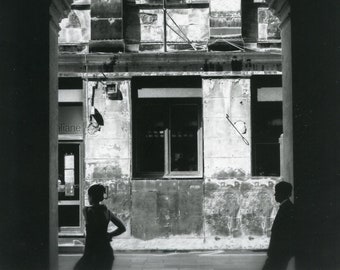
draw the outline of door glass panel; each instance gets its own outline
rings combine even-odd
[[[58,176],[58,200],[79,200],[79,144],[59,144],[59,156],[58,163],[59,161]]]
[[[197,142],[198,120],[198,110],[197,105],[171,105],[170,119],[171,141],[171,171],[198,171],[197,156]]]
[[[59,227],[62,228],[61,232],[63,233],[67,230],[74,230],[76,226],[79,230],[80,224],[80,193],[79,189],[80,169],[79,158],[80,150],[80,143],[59,143],[58,150],[58,205],[59,223]]]

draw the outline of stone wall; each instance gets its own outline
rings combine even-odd
[[[175,235],[191,235],[201,236],[203,232],[203,187],[202,180],[136,180],[132,182],[132,228],[131,232],[134,237],[145,240],[157,238],[168,238]]]
[[[98,88],[95,92],[94,106],[100,113],[103,116],[104,124],[99,131],[93,132],[86,132],[85,143],[85,196],[87,204],[87,196],[86,191],[89,185],[96,182],[108,186],[108,198],[105,202],[111,210],[113,210],[125,223],[129,224],[130,212],[130,194],[131,164],[131,147],[130,143],[131,139],[131,115],[130,90],[130,81],[117,81],[118,87],[121,94],[121,100],[110,100],[106,94],[104,85],[99,83]],[[94,82],[89,82],[86,89],[87,95],[86,118],[86,126],[90,125],[91,100]]]
[[[250,79],[205,79],[203,82],[203,117],[204,139],[204,165],[205,177],[212,178],[247,177],[250,173],[250,140],[251,136],[250,123]],[[241,132],[246,132],[242,134],[249,144],[246,143],[231,124],[226,118],[227,113],[230,120]]]
[[[215,78],[213,79],[203,79],[203,115],[204,175],[203,179],[133,179],[131,166],[132,158],[132,138],[130,81],[124,80],[116,81],[121,95],[121,100],[111,100],[107,98],[104,85],[100,84],[95,93],[94,106],[104,118],[104,124],[98,132],[87,132],[85,139],[85,192],[92,183],[101,183],[108,187],[108,198],[103,202],[126,223],[128,228],[127,232],[113,241],[114,248],[119,249],[247,249],[267,248],[270,229],[277,208],[273,196],[275,183],[280,179],[272,178],[254,178],[250,176],[251,153],[250,140],[251,136],[250,123],[250,79]],[[88,82],[87,87],[87,103],[86,118],[89,125],[90,103],[94,82]],[[226,113],[243,135],[244,140],[226,118]],[[85,193],[85,203],[87,203],[87,198]]]

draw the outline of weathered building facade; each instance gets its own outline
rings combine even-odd
[[[273,17],[263,1],[253,0],[206,0],[131,1],[113,0],[107,1],[93,0],[89,1],[75,1],[69,17],[62,21],[59,37],[59,222],[61,243],[65,243],[64,237],[76,238],[83,235],[84,229],[81,208],[87,204],[86,190],[92,183],[101,183],[107,187],[108,198],[104,201],[128,226],[127,232],[112,243],[117,249],[261,249],[267,246],[272,222],[277,209],[273,195],[275,183],[281,179],[280,165],[282,149],[279,139],[282,133],[282,100],[280,38],[277,19]]]

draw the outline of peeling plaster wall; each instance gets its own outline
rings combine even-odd
[[[87,195],[86,193],[88,186],[96,182],[108,186],[108,198],[105,202],[109,208],[115,212],[127,224],[129,224],[130,214],[130,188],[131,166],[131,156],[130,137],[131,139],[130,116],[131,111],[130,104],[130,81],[117,81],[119,89],[122,95],[122,100],[111,100],[107,98],[104,86],[100,82],[98,88],[95,93],[94,106],[101,114],[104,119],[104,124],[99,131],[94,133],[86,132],[85,141],[85,199],[87,204]],[[86,120],[86,126],[89,126],[89,114],[90,116],[92,90],[95,82],[88,82],[86,89],[87,93]]]
[[[254,243],[252,246],[258,248],[266,243],[256,241],[256,239],[262,236],[269,236],[272,223],[277,211],[277,205],[273,197],[274,189],[277,179],[266,178],[256,179],[247,179],[206,179],[205,186],[205,196],[204,203],[206,226],[206,238],[222,238],[228,236],[239,239],[241,245],[243,240],[255,240]]]
[[[251,147],[244,142],[241,137],[225,117],[227,113],[232,121],[240,128],[240,124],[247,129],[243,135],[249,143],[251,138],[250,109],[250,79],[203,79],[203,118],[204,140],[204,177],[211,178],[245,177],[250,174],[251,159],[250,152]]]
[[[132,182],[132,223],[131,227],[133,236],[143,240],[148,240],[156,238],[170,238],[176,235],[194,235],[197,237],[203,236],[203,187],[202,180],[137,180]]]
[[[271,226],[276,213],[276,204],[273,197],[274,186],[278,179],[272,178],[251,178],[251,140],[250,79],[203,79],[203,116],[204,138],[204,170],[205,184],[204,202],[205,236],[207,241],[221,247],[218,241],[222,240],[227,242],[221,245],[226,248],[266,248],[269,238]],[[226,118],[227,113],[230,119],[249,143],[248,146]]]
[[[245,144],[239,135],[229,123],[225,117],[227,113],[232,121],[243,121],[248,129],[244,135],[250,143],[250,79],[218,79],[203,79],[203,101],[204,179],[132,179],[131,170],[131,115],[130,80],[117,81],[122,95],[122,100],[110,100],[106,98],[104,87],[100,84],[96,91],[94,106],[104,117],[104,124],[99,132],[93,134],[87,133],[85,139],[85,193],[90,184],[97,182],[108,186],[108,198],[103,202],[127,224],[127,232],[111,243],[115,249],[182,249],[186,250],[197,249],[261,249],[267,247],[269,239],[271,226],[277,210],[277,205],[274,200],[274,186],[280,178],[250,177],[250,146]],[[90,99],[94,82],[89,82],[87,86],[87,122],[90,111]],[[87,194],[85,194],[85,203],[87,203]]]

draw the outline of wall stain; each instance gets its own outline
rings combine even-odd
[[[203,186],[202,181],[190,180],[184,182],[180,180],[142,180],[142,181],[132,181],[132,211],[131,230],[134,237],[145,240],[157,238],[168,238],[172,235],[186,235],[188,234],[201,235],[203,228]]]
[[[92,177],[95,179],[106,178],[121,178],[122,176],[122,171],[119,165],[107,165],[103,167],[101,166],[96,166],[93,171]]]
[[[212,177],[213,178],[221,179],[226,178],[244,178],[246,175],[245,171],[242,169],[237,169],[239,168],[234,169],[230,168],[227,170],[222,170],[213,174]]]
[[[270,231],[277,207],[273,197],[274,191],[275,180],[262,179],[224,180],[215,179],[205,183],[205,199],[204,213],[207,226],[207,235],[240,237],[243,236],[251,237],[256,236],[269,236]]]

